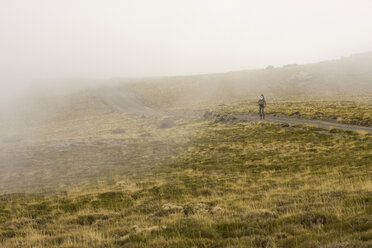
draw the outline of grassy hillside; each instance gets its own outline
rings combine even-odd
[[[325,248],[372,247],[372,135],[366,132],[352,132],[333,129],[328,132],[314,126],[277,124],[265,122],[221,122],[207,120],[201,117],[206,110],[222,113],[257,112],[256,100],[259,93],[265,93],[268,103],[266,111],[273,114],[305,118],[314,118],[344,123],[371,126],[372,116],[371,73],[369,66],[372,59],[371,54],[361,54],[338,60],[308,65],[291,65],[279,68],[219,74],[137,80],[129,84],[92,89],[58,96],[46,96],[30,103],[18,102],[19,108],[7,108],[7,115],[0,116],[0,247],[269,247],[321,247]],[[20,110],[16,115],[12,110]]]
[[[219,101],[223,102],[240,99],[255,98],[263,93],[272,99],[277,98],[285,99],[314,96],[323,98],[353,96],[356,98],[371,94],[372,90],[372,72],[371,68],[372,60],[372,53],[363,53],[331,61],[326,61],[312,64],[298,65],[294,64],[276,68],[270,67],[265,69],[229,72],[225,73],[151,79],[143,79],[133,86],[146,97],[148,101],[158,106],[180,106],[213,101]]]
[[[147,169],[125,175],[117,169],[110,180],[101,181],[86,187],[59,193],[28,194],[7,194],[0,197],[1,221],[1,242],[6,247],[217,247],[370,247],[372,243],[372,203],[371,165],[372,161],[372,142],[354,140],[353,136],[342,138],[314,133],[316,128],[297,126],[288,128],[266,123],[253,123],[224,125],[200,120],[168,129],[168,135],[184,133],[186,128],[199,127],[187,142],[172,143],[172,153],[165,153],[163,159],[158,152],[156,161],[145,154],[150,148],[137,149],[131,158],[132,166],[143,167]],[[144,146],[148,143],[143,140],[130,145]],[[117,167],[127,159],[116,157]],[[370,135],[363,138],[372,141]],[[109,166],[110,170],[115,169],[108,164],[100,166]],[[108,150],[101,150],[99,154],[103,154]],[[61,163],[67,159],[59,157]],[[46,155],[38,154],[40,158]]]

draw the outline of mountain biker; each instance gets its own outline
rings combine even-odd
[[[259,109],[259,114],[261,119],[264,119],[265,118],[264,109],[265,105],[266,107],[266,102],[263,94],[262,93],[258,101]]]

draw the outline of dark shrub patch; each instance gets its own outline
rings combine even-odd
[[[203,223],[199,222],[196,220],[189,218],[183,218],[178,221],[174,224],[168,227],[165,231],[167,236],[170,237],[176,237],[181,235],[181,236],[192,239],[202,238],[207,239],[214,239],[218,238],[218,233],[215,232],[213,228],[211,228]]]
[[[180,188],[176,185],[168,184],[164,184],[166,185],[161,185],[160,187],[156,186],[150,189],[150,191],[152,194],[152,195],[157,197],[158,198],[166,199],[167,200],[172,199],[176,199],[181,198],[185,196],[184,191],[184,190]]]
[[[45,202],[38,204],[34,204],[27,206],[27,210],[26,215],[34,219],[35,218],[39,217],[37,216],[45,215],[49,214],[51,210],[49,204]]]
[[[255,226],[251,223],[245,222],[228,222],[230,223],[222,222],[224,223],[219,223],[214,226],[214,227],[220,235],[224,238],[237,237],[248,236],[254,234],[262,234],[262,231],[260,230]]]
[[[118,210],[129,207],[133,205],[132,198],[129,196],[121,192],[104,192],[106,193],[99,194],[97,198],[99,199],[91,202],[92,207],[96,209],[100,208]]]
[[[338,220],[336,216],[332,215],[328,215],[320,213],[313,212],[309,212],[309,213],[298,214],[290,217],[283,221],[290,223],[296,224],[300,224],[305,227],[308,228],[318,225],[332,224],[333,223],[338,222]]]
[[[74,213],[78,211],[80,209],[78,204],[76,203],[67,203],[69,204],[65,204],[59,205],[59,208],[63,210],[65,212],[70,213]]]
[[[16,236],[16,232],[13,230],[6,230],[8,231],[4,231],[0,233],[0,241],[3,241],[7,239],[12,238]]]
[[[92,215],[88,215],[78,216],[78,218],[76,220],[77,223],[81,225],[91,225],[97,221],[97,220],[102,219],[108,219],[108,217],[104,215],[100,214],[94,214]]]

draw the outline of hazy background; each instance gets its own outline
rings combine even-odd
[[[314,1],[294,0],[269,1],[265,0],[189,0],[185,1],[175,0],[111,0],[107,1],[89,0],[0,0],[0,83],[2,92],[11,89],[41,81],[50,82],[58,82],[57,78],[89,78],[102,79],[116,77],[157,76],[194,74],[258,68],[270,65],[277,66],[292,63],[305,63],[337,58],[355,53],[372,50],[372,2],[368,0],[318,0]]]

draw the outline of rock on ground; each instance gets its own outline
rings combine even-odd
[[[125,133],[125,130],[120,128],[116,129],[115,129],[111,131],[113,135],[114,134],[120,134]]]
[[[175,126],[175,125],[174,121],[168,118],[163,119],[160,123],[159,122],[158,128],[169,128]]]

